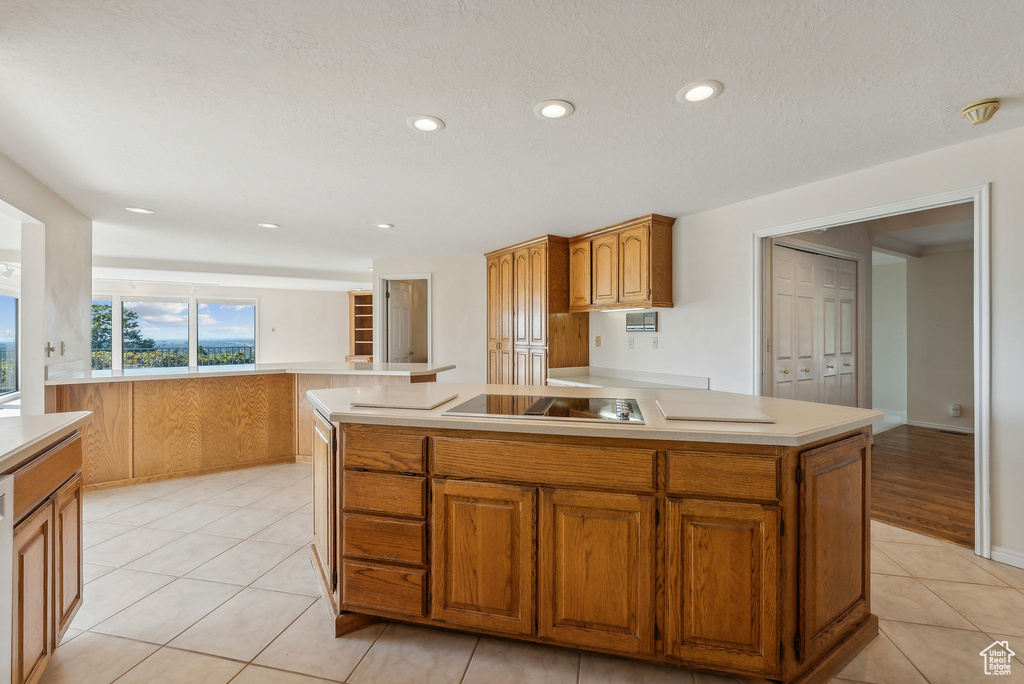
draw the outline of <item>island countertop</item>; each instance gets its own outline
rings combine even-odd
[[[357,362],[295,362],[291,363],[271,363],[168,368],[148,368],[109,370],[87,370],[51,378],[46,381],[46,386],[133,381],[162,380],[196,377],[216,377],[275,374],[285,373],[290,374],[342,375],[365,376],[389,376],[409,378],[427,376],[454,369],[455,364]]]
[[[372,398],[392,390],[377,387],[312,390],[306,394],[316,408],[332,422],[534,434],[791,446],[799,446],[862,428],[882,419],[883,413],[872,410],[705,390],[632,388],[596,388],[434,383],[401,387],[402,392],[438,397],[448,394],[458,394],[456,398],[430,410],[351,407],[352,402]],[[480,394],[552,396],[588,398],[636,398],[645,423],[641,424],[521,418],[446,416],[445,411]],[[773,419],[775,423],[750,423],[666,420],[655,402],[659,399],[691,399],[703,405],[716,403],[754,408]]]
[[[87,423],[91,414],[87,411],[71,412],[0,418],[0,474],[9,472],[20,466],[23,462],[37,453],[41,447],[52,443]]]

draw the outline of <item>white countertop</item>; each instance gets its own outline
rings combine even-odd
[[[664,388],[710,389],[709,377],[674,375],[617,369],[594,367],[586,367],[556,368],[549,369],[547,384],[554,385],[576,387]]]
[[[215,377],[285,373],[304,374],[366,375],[411,377],[435,374],[454,369],[454,364],[353,362],[308,362],[182,367],[178,368],[149,368],[120,370],[80,371],[48,379],[45,384],[49,386],[103,382],[161,380],[191,377]]]
[[[11,471],[36,454],[43,448],[67,435],[88,421],[91,415],[90,411],[82,411],[17,417],[0,418],[0,473]]]
[[[400,391],[422,393],[426,396],[457,393],[458,397],[432,410],[364,408],[352,408],[351,402],[379,396],[386,388],[346,388],[308,391],[307,395],[318,409],[333,422],[348,422],[370,424],[578,436],[798,446],[867,426],[882,419],[883,414],[878,411],[696,389],[597,388],[431,383],[402,387]],[[563,421],[547,419],[489,418],[443,416],[443,412],[482,393],[509,395],[526,394],[539,396],[635,398],[646,424],[608,423]],[[679,421],[666,420],[654,402],[660,398],[678,400],[690,396],[701,404],[716,403],[750,406],[775,420],[772,424]]]

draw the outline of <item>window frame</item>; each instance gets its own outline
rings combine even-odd
[[[250,305],[254,307],[254,333],[253,337],[254,351],[254,363],[260,363],[260,347],[259,330],[260,310],[258,298],[239,297],[203,296],[194,296],[190,305],[190,326],[194,326],[195,336],[194,334],[195,344],[190,347],[190,361],[194,357],[194,365],[198,368],[198,349],[199,345],[198,330],[199,303],[214,303],[221,304],[225,303]],[[190,342],[192,339],[192,332],[190,328]]]
[[[137,295],[106,290],[92,292],[92,300],[110,298],[112,307],[111,326],[111,371],[123,371],[123,346],[122,342],[123,326],[123,301],[155,301],[188,302],[188,344],[189,368],[198,368],[198,303],[203,302],[215,302],[249,304],[255,306],[255,328],[254,332],[255,360],[257,364],[261,363],[260,314],[260,302],[258,297],[200,296],[195,295],[153,294]],[[114,310],[120,313],[116,316],[112,314]]]
[[[15,301],[15,323],[16,327],[15,334],[16,389],[10,392],[0,393],[0,407],[13,401],[20,399],[21,395],[22,371],[21,354],[22,344],[21,338],[22,332],[22,322],[21,289],[7,285],[0,285],[0,296],[11,296]]]

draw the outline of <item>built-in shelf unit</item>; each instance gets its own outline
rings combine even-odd
[[[348,361],[373,361],[373,295],[371,290],[354,290],[349,292],[349,323],[350,339]]]

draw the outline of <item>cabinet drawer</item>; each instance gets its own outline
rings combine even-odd
[[[554,485],[591,486],[648,491],[654,490],[655,450],[524,442],[479,440],[452,438],[432,439],[434,472],[438,475]]]
[[[668,493],[692,496],[708,496],[728,498],[778,501],[779,497],[779,461],[777,457],[737,454],[703,453],[668,451],[667,456],[668,471],[666,486]]]
[[[16,523],[54,493],[66,482],[82,470],[82,442],[80,436],[76,433],[15,472],[13,482],[14,495],[13,514]]]
[[[344,509],[401,515],[422,518],[425,514],[425,479],[420,477],[347,470],[344,473]]]
[[[348,513],[344,519],[344,555],[371,558],[387,561],[421,565],[425,563],[424,555],[426,522],[402,520],[354,514]]]
[[[425,438],[421,436],[373,432],[357,429],[346,429],[344,435],[344,453],[346,467],[357,467],[378,470],[401,472],[424,473]]]
[[[346,610],[362,608],[422,617],[425,613],[425,596],[426,592],[425,571],[377,564],[346,560],[343,564],[343,603]]]

